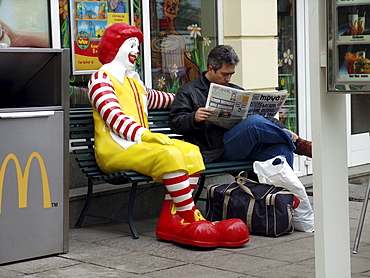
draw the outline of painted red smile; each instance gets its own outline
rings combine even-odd
[[[134,64],[136,60],[138,53],[134,54],[136,53],[130,53],[129,55],[129,59],[130,63]]]

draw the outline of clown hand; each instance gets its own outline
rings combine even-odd
[[[144,131],[141,138],[142,142],[157,143],[164,145],[173,145],[173,143],[169,137],[167,135],[159,133],[153,133],[148,130],[147,130],[145,131]]]

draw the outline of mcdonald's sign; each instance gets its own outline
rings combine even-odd
[[[25,168],[23,173],[18,159],[16,155],[12,153],[8,154],[2,164],[0,170],[0,215],[2,208],[2,196],[4,183],[5,173],[9,163],[12,160],[15,166],[18,184],[18,200],[19,208],[23,208],[27,207],[28,186],[28,182],[31,164],[34,158],[37,160],[39,164],[42,181],[43,198],[43,202],[44,208],[50,208],[51,204],[50,191],[47,173],[44,162],[41,156],[38,152],[33,152],[28,158]]]

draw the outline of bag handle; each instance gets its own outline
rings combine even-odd
[[[250,232],[253,232],[252,224],[252,220],[255,203],[255,197],[254,195],[248,187],[244,185],[244,183],[249,182],[255,183],[255,182],[247,178],[247,174],[245,171],[241,171],[238,176],[235,177],[236,182],[239,187],[240,188],[246,193],[251,196],[246,215],[246,217],[245,221],[247,225]]]
[[[262,184],[258,182],[250,179],[248,178],[247,177],[247,172],[243,171],[242,171],[238,174],[239,175],[235,177],[236,182],[239,184],[238,181],[239,179],[242,184],[245,184],[243,183],[247,182],[255,184]]]
[[[244,183],[249,182],[256,183],[256,182],[251,180],[247,178],[247,173],[245,171],[241,171],[238,176],[235,177],[236,182],[239,187],[240,188],[246,193],[250,195],[253,199],[255,199],[254,195],[248,187],[244,185]]]

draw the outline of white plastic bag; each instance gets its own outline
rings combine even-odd
[[[300,201],[299,206],[294,210],[293,221],[293,225],[295,230],[307,232],[314,232],[314,214],[304,186],[286,161],[285,157],[281,156],[276,157],[265,161],[256,161],[253,165],[254,171],[257,175],[260,183],[264,183],[276,185],[287,189],[295,195]]]

